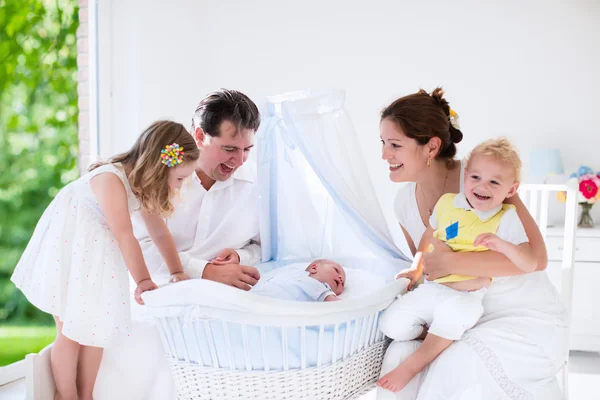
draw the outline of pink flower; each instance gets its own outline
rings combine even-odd
[[[583,195],[586,199],[594,199],[598,192],[598,187],[595,181],[591,179],[583,179],[579,184],[579,190]]]

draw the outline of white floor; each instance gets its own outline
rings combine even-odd
[[[569,388],[569,400],[600,400],[600,353],[578,352],[571,352],[570,361]],[[21,400],[25,399],[25,381],[23,379],[0,387],[0,400]],[[375,390],[360,398],[360,400],[375,400]]]

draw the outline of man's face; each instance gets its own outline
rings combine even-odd
[[[200,149],[200,157],[198,161],[198,165],[201,170],[212,179],[216,181],[224,181],[230,178],[235,171],[247,161],[251,149],[254,145],[253,143],[255,134],[254,130],[242,128],[238,130],[238,127],[230,121],[224,120],[219,127],[220,136],[216,137],[212,137],[206,134],[199,128],[196,129],[195,138]]]

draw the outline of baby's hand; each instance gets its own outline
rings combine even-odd
[[[397,280],[401,278],[406,278],[410,280],[408,287],[408,290],[412,290],[412,289],[414,285],[419,279],[422,273],[417,269],[413,268],[409,268],[402,271],[395,276],[395,280]]]
[[[474,242],[474,246],[483,246],[493,251],[502,252],[503,246],[506,242],[498,237],[498,236],[492,233],[485,233],[477,236]]]
[[[137,287],[134,293],[134,297],[137,303],[141,305],[145,305],[141,297],[141,294],[146,291],[153,290],[157,289],[157,285],[149,278],[145,279],[144,279],[138,283]]]
[[[336,295],[332,294],[327,296],[324,299],[325,302],[332,301],[337,301],[341,300]]]
[[[190,279],[190,278],[186,273],[182,271],[183,272],[178,272],[170,275],[169,283],[173,283]]]

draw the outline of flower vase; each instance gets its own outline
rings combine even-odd
[[[589,228],[595,227],[594,226],[594,222],[592,218],[590,213],[592,208],[592,204],[586,203],[580,203],[581,207],[581,213],[580,218],[578,223],[578,227]]]

